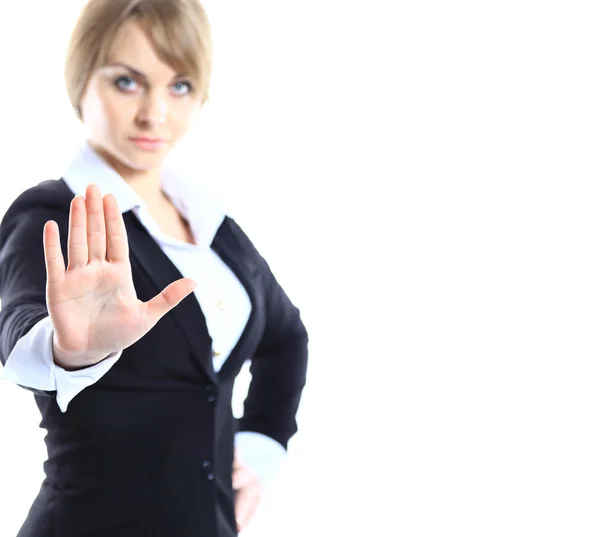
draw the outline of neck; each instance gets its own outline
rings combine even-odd
[[[137,170],[127,167],[123,163],[101,148],[94,148],[107,162],[127,183],[149,207],[157,207],[164,204],[167,199],[162,191],[161,182],[161,174],[160,169],[152,170]]]
[[[149,207],[159,206],[164,203],[166,199],[161,187],[161,177],[159,172],[153,171],[147,171],[141,172],[133,170],[126,174],[123,170],[116,169],[127,183]]]

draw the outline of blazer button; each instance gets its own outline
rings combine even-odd
[[[218,307],[221,311],[225,311],[226,307],[226,306],[225,302],[220,302],[218,303]]]
[[[206,475],[206,479],[210,481],[214,480],[215,476],[213,472],[212,471],[212,465],[210,461],[206,460],[205,459],[202,463],[202,468],[207,472]]]

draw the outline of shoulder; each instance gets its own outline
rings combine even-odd
[[[235,219],[231,216],[226,214],[223,218],[221,225],[218,230],[216,235],[216,239],[226,242],[231,246],[241,250],[246,253],[253,254],[258,254],[255,247],[249,237]]]
[[[271,270],[269,265],[265,258],[259,252],[247,234],[233,217],[227,214],[217,232],[213,245],[219,251],[222,246],[226,248],[246,266],[250,273],[259,275],[268,279],[272,276]]]
[[[68,221],[71,200],[75,196],[62,179],[50,179],[42,182],[22,192],[11,204],[6,211],[0,222],[0,245],[4,243],[9,235],[18,227],[24,230],[37,231],[50,219],[59,220],[59,225],[63,222]]]
[[[71,200],[75,196],[62,179],[52,179],[43,181],[36,185],[22,192],[12,203],[7,210],[1,222],[9,220],[17,216],[22,216],[30,211],[69,212]]]

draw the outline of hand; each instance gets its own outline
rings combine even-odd
[[[247,467],[242,465],[239,461],[236,449],[234,460],[232,479],[233,483],[233,487],[237,492],[235,503],[235,510],[238,533],[246,528],[251,519],[254,515],[262,497],[262,486],[257,476]]]
[[[110,194],[103,197],[96,185],[89,185],[86,190],[86,197],[76,196],[71,203],[68,236],[68,267],[65,272],[65,263],[60,245],[58,225],[53,221],[46,222],[43,235],[44,251],[47,274],[46,296],[47,306],[54,330],[54,342],[55,360],[66,367],[80,367],[97,363],[111,353],[123,350],[141,338],[170,310],[194,290],[195,282],[185,277],[170,284],[158,295],[145,303],[137,299],[132,277],[125,224],[115,198]]]

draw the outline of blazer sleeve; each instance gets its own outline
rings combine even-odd
[[[68,213],[43,203],[26,203],[28,191],[15,201],[8,210],[0,225],[0,299],[2,307],[0,311],[0,360],[4,366],[17,343],[40,321],[49,315],[46,303],[46,272],[43,248],[43,227],[48,220],[56,221],[61,232],[61,247],[66,261]],[[18,384],[22,387],[39,395],[56,396],[56,390],[42,390]]]
[[[255,352],[251,359],[250,372],[252,377],[244,404],[243,417],[238,420],[238,431],[252,431],[264,434],[277,441],[286,449],[289,440],[297,431],[296,415],[306,380],[308,357],[308,335],[299,310],[292,302],[274,276],[267,262],[258,252],[250,240],[235,221],[231,220],[237,236],[241,238],[244,251],[248,252],[258,267],[263,283],[266,324],[264,332]]]

